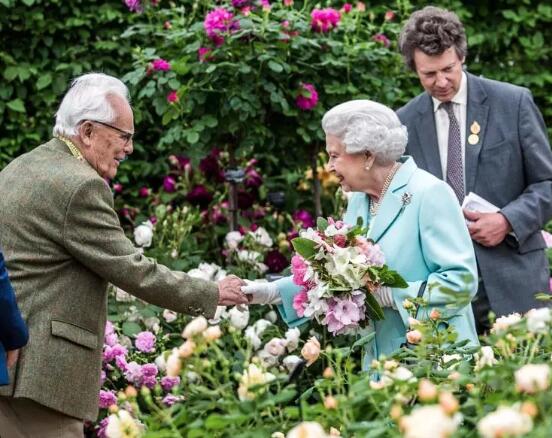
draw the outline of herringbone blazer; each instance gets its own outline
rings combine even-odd
[[[218,302],[218,289],[214,283],[192,278],[181,272],[175,272],[142,255],[125,236],[113,207],[113,197],[106,183],[89,164],[73,157],[63,142],[55,139],[14,160],[0,172],[0,242],[22,314],[29,328],[30,339],[10,377],[11,384],[0,389],[0,395],[29,398],[43,405],[77,418],[95,420],[97,416],[103,341],[106,318],[107,284],[111,283],[153,304],[184,313],[213,315]]]

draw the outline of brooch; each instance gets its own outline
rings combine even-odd
[[[407,192],[406,192],[404,193],[403,194],[401,200],[403,207],[404,207],[410,203],[412,199],[412,194]]]

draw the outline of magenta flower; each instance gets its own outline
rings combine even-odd
[[[315,226],[315,222],[312,215],[307,211],[305,210],[297,210],[293,215],[292,217],[294,221],[295,222],[300,224],[302,228],[306,228],[313,227]]]
[[[99,438],[105,438],[107,437],[106,432],[107,427],[109,423],[109,417],[105,417],[107,418],[102,419],[98,425],[96,429],[96,433],[98,437]]]
[[[288,260],[280,251],[276,250],[271,250],[266,254],[264,262],[269,268],[269,272],[274,273],[279,273],[288,266]]]
[[[250,0],[232,0],[232,2],[231,3],[234,8],[239,9],[248,6],[250,6],[254,3]]]
[[[151,215],[153,216],[150,216],[149,221],[153,224],[151,225],[155,225],[157,222],[157,217],[155,215]]]
[[[127,348],[119,344],[116,344],[112,346],[106,345],[104,346],[103,357],[103,362],[108,363],[119,357],[126,357],[128,352]]]
[[[143,385],[151,389],[156,385],[157,381],[156,377],[158,373],[158,367],[154,364],[148,363],[143,365],[141,369],[142,375],[142,385]]]
[[[198,58],[199,62],[207,62],[213,59],[213,57],[208,55],[211,53],[211,49],[204,47],[200,47],[198,50]]]
[[[128,9],[132,12],[140,12],[142,11],[142,7],[141,2],[140,0],[125,0],[124,2]]]
[[[176,190],[176,180],[171,176],[166,176],[163,181],[163,187],[166,193],[174,193]]]
[[[262,7],[263,11],[270,11],[271,9],[271,5],[269,0],[260,0],[260,3]]]
[[[220,166],[218,159],[219,152],[215,149],[208,155],[201,160],[199,164],[199,169],[208,180],[213,180],[220,183],[224,181],[224,175],[223,171]]]
[[[221,7],[215,9],[207,14],[204,23],[204,28],[208,37],[218,46],[224,42],[224,38],[222,34],[228,33],[239,29],[239,22],[234,19],[234,15],[229,11]]]
[[[135,341],[135,345],[138,350],[142,352],[149,353],[155,351],[155,347],[156,339],[155,335],[152,332],[146,331],[139,333]]]
[[[246,210],[252,207],[255,201],[255,196],[251,193],[245,190],[240,188],[239,190],[238,188],[238,205],[239,209],[244,210]]]
[[[311,13],[311,29],[316,32],[326,33],[337,27],[340,21],[341,15],[339,11],[335,9],[331,8],[326,8],[322,9],[314,9]]]
[[[113,191],[118,194],[122,192],[123,190],[123,185],[119,183],[115,183],[114,185],[113,183]]]
[[[247,187],[253,188],[257,188],[262,185],[263,180],[260,174],[254,169],[251,169],[246,172],[246,174],[244,182]]]
[[[391,43],[389,39],[384,34],[380,33],[375,35],[374,34],[373,40],[377,42],[382,44],[383,46],[387,48],[389,47]]]
[[[293,276],[293,282],[297,285],[302,286],[306,286],[307,284],[304,279],[306,273],[308,269],[308,265],[307,265],[302,257],[298,255],[294,255],[291,260],[291,269]]]
[[[161,379],[161,380],[160,384],[164,391],[169,392],[176,386],[180,385],[180,377],[176,376],[177,377],[166,376]]]
[[[101,409],[105,409],[109,408],[109,406],[118,404],[117,403],[117,399],[114,393],[111,391],[100,390],[99,397],[99,406]]]
[[[165,405],[169,407],[174,405],[176,403],[181,400],[181,398],[177,396],[170,394],[168,394],[163,398],[162,403]]]
[[[294,296],[292,305],[295,311],[299,317],[303,317],[304,315],[305,310],[307,306],[308,300],[307,290],[304,288],[302,288],[301,291]]]
[[[198,206],[202,208],[206,208],[213,199],[213,195],[209,192],[205,186],[201,185],[195,185],[190,192],[187,193],[186,199],[193,205]]]
[[[138,193],[139,197],[143,198],[147,198],[150,194],[151,193],[151,189],[145,186],[140,188]]]
[[[395,14],[392,10],[388,10],[385,14],[384,18],[386,22],[387,21],[390,21],[394,19],[395,18]]]
[[[300,89],[296,98],[296,104],[301,110],[306,111],[312,110],[316,106],[318,102],[318,94],[313,84],[307,83],[302,83]]]
[[[152,64],[153,69],[157,71],[168,71],[172,68],[169,62],[161,58],[160,58],[153,61]]]
[[[347,13],[351,12],[352,8],[352,5],[349,3],[345,3],[343,6],[342,10],[346,13]]]
[[[179,98],[176,91],[172,90],[174,91],[169,92],[167,96],[167,101],[170,103],[174,103],[178,101],[179,99]]]

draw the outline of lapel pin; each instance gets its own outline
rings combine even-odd
[[[479,141],[479,136],[476,134],[471,134],[468,138],[468,143],[471,145],[476,145]]]
[[[481,129],[480,125],[476,122],[478,121],[474,121],[470,127],[470,132],[473,134],[477,135],[480,133]]]
[[[409,204],[411,204],[410,203],[412,199],[412,194],[407,192],[403,193],[403,194],[401,199],[403,207]]]

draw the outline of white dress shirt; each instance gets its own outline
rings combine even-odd
[[[442,105],[440,101],[432,97],[435,115],[436,130],[443,178],[446,181],[448,150],[449,118],[445,109],[439,105]],[[454,113],[459,123],[462,149],[462,160],[464,180],[464,187],[466,186],[465,181],[465,153],[466,131],[467,107],[467,75],[462,71],[462,77],[459,89],[457,93],[452,99]]]

